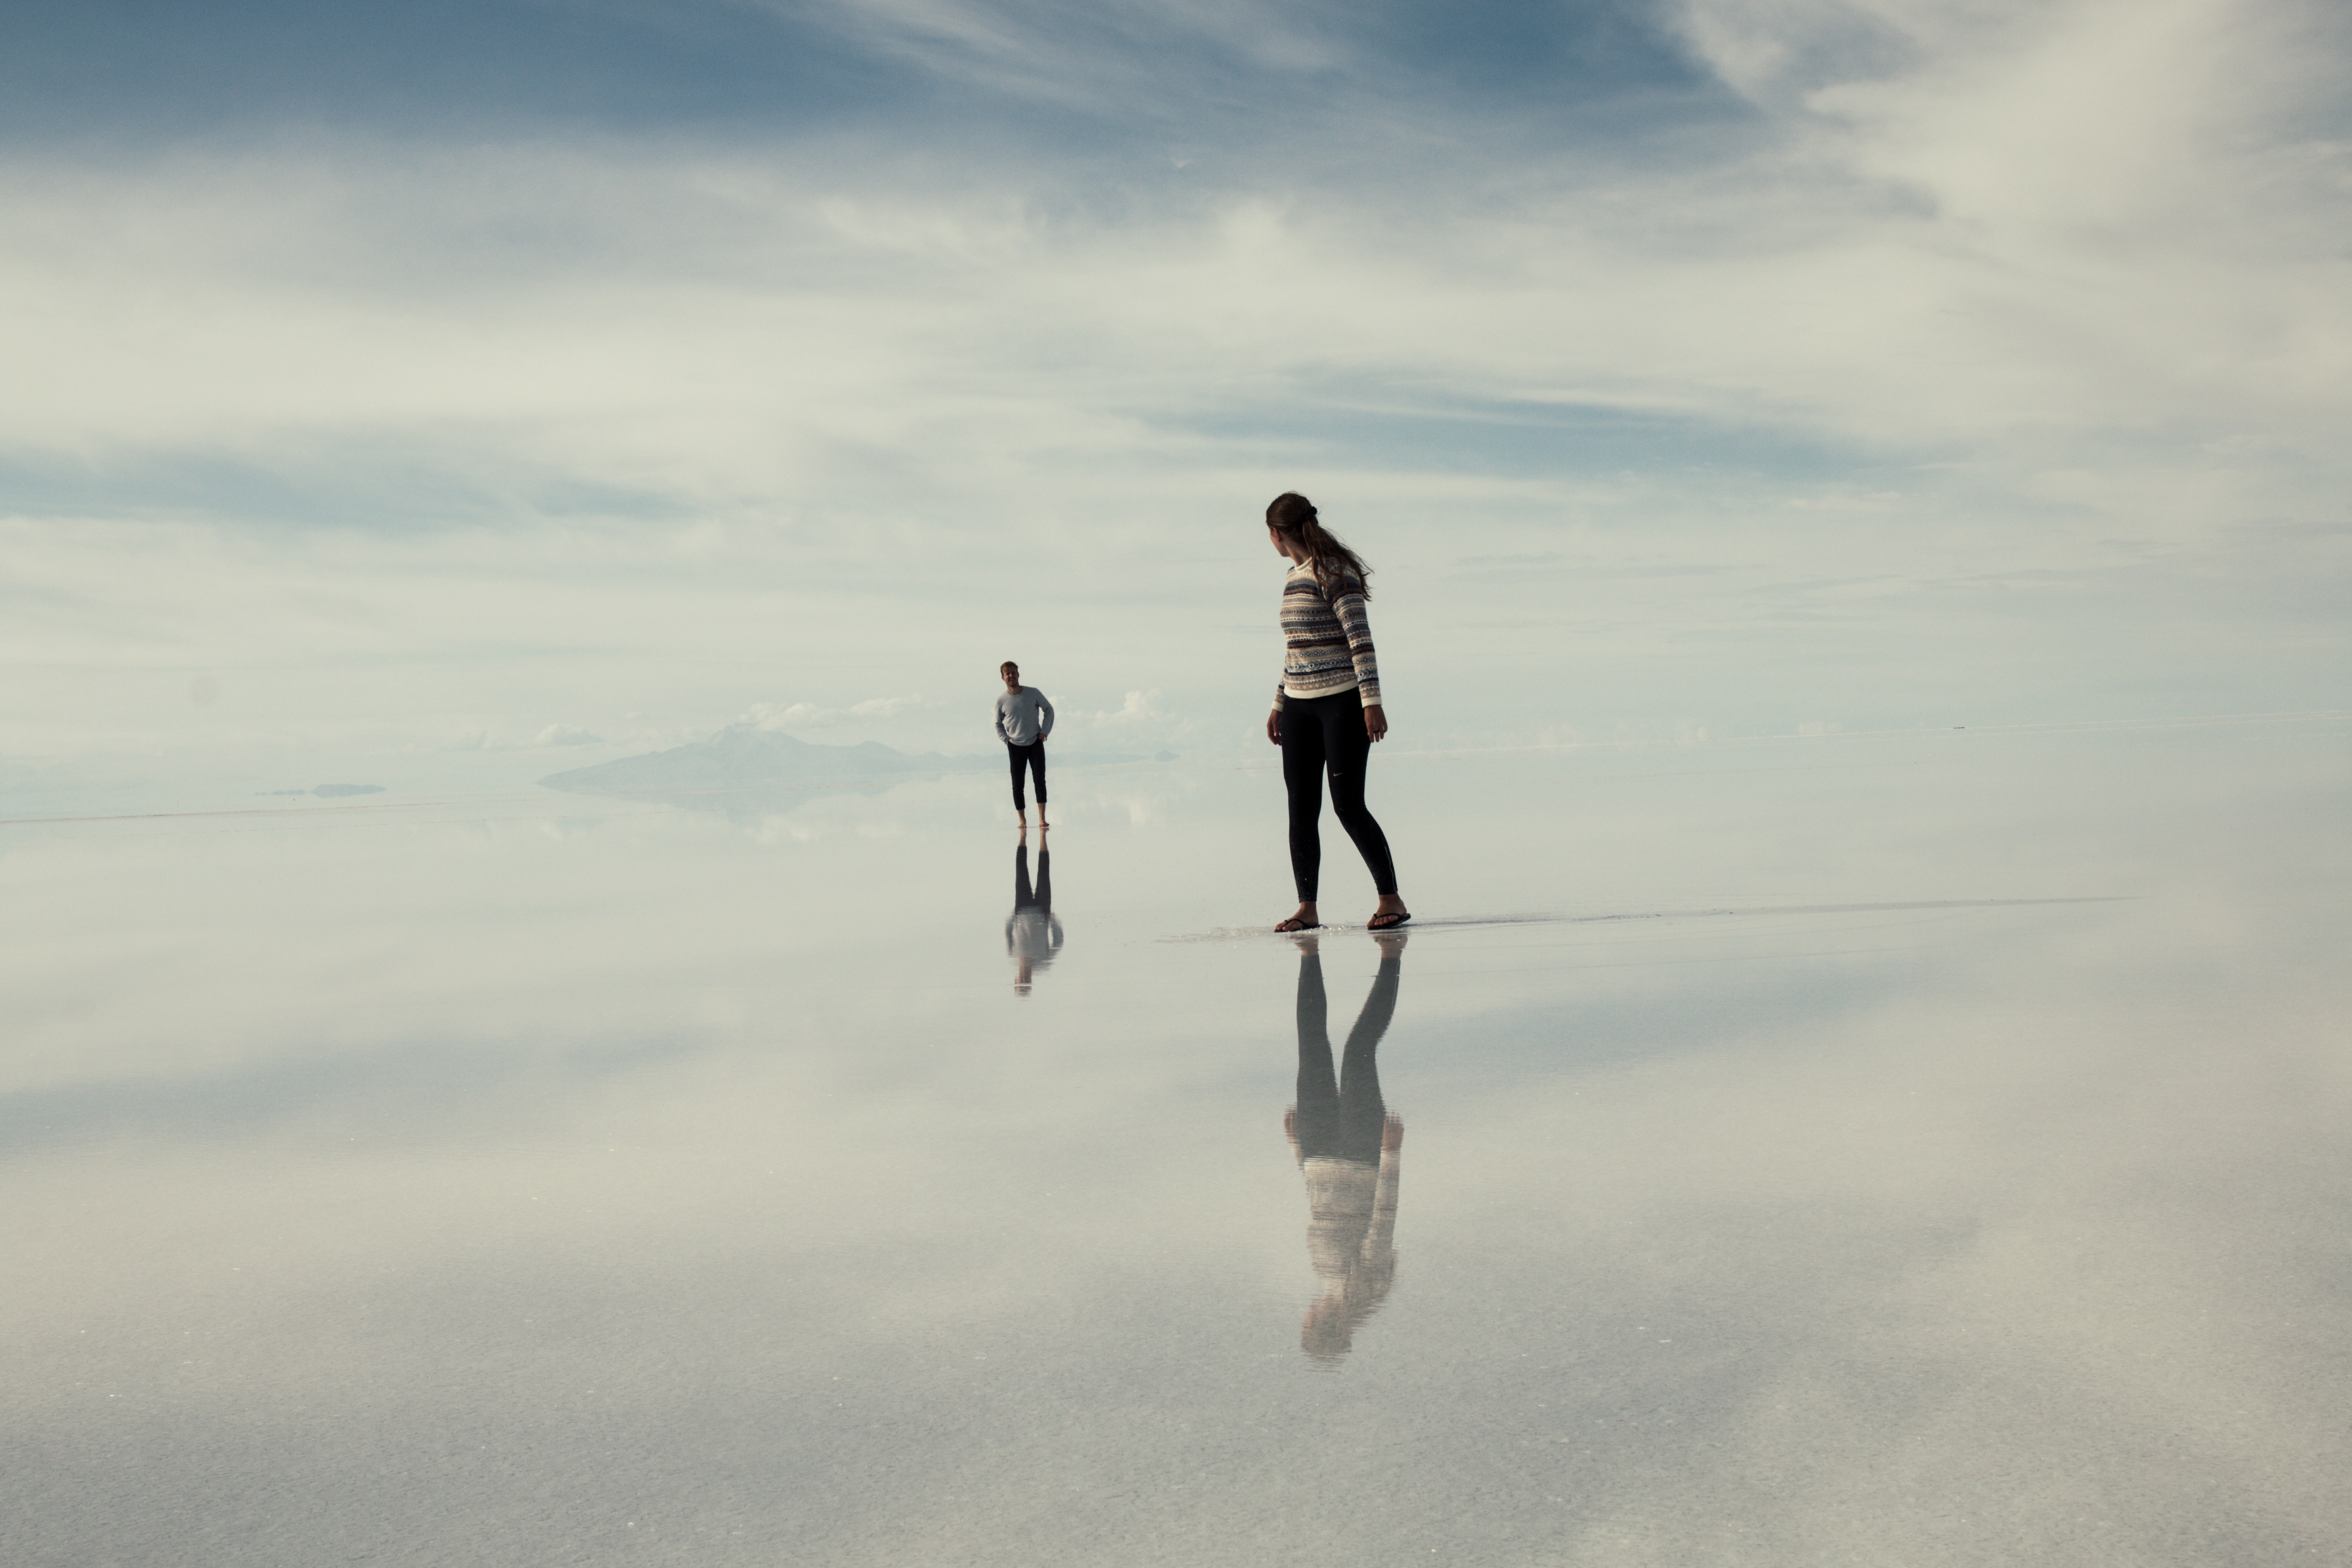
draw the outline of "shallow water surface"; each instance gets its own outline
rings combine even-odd
[[[1286,910],[1278,777],[1263,766],[1169,763],[1057,776],[1054,829],[1018,843],[992,777],[693,810],[550,795],[0,827],[13,1039],[0,1080],[6,1366],[0,1558],[26,1563],[2271,1563],[2352,1558],[2352,1268],[2345,724],[1899,736],[1529,755],[1379,756],[1372,787],[1418,921],[1386,942],[1347,924],[1300,944],[1261,929]],[[1343,837],[1327,827],[1326,912],[1357,922],[1371,897]]]

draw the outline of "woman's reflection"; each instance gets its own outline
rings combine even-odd
[[[1024,834],[1015,854],[1014,907],[1005,924],[1006,948],[1015,965],[1014,988],[1017,994],[1027,995],[1031,991],[1034,970],[1048,966],[1063,943],[1063,930],[1051,910],[1050,850],[1041,836],[1034,892],[1028,865],[1028,847]]]
[[[1393,1245],[1402,1123],[1384,1108],[1374,1055],[1394,1013],[1405,934],[1400,932],[1376,938],[1381,953],[1377,976],[1348,1040],[1336,1074],[1327,1024],[1328,1009],[1318,944],[1313,936],[1300,939],[1301,962],[1297,994],[1298,1055],[1297,1099],[1284,1122],[1306,1183],[1309,1212],[1307,1243],[1310,1263],[1322,1282],[1322,1293],[1305,1313],[1301,1346],[1318,1359],[1336,1360],[1349,1349],[1354,1331],[1380,1307],[1392,1285],[1396,1263]]]

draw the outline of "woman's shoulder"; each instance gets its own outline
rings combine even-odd
[[[1286,587],[1296,588],[1302,584],[1335,595],[1341,593],[1364,591],[1363,578],[1354,570],[1310,561],[1297,563],[1286,575]]]

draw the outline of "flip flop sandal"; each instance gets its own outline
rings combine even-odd
[[[1375,931],[1395,929],[1412,919],[1410,911],[1377,914],[1366,922],[1366,930]]]
[[[1320,922],[1307,922],[1292,917],[1278,923],[1274,929],[1277,932],[1295,932],[1321,929]]]

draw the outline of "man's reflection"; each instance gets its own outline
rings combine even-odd
[[[1374,1055],[1394,1013],[1405,934],[1400,932],[1377,939],[1381,955],[1376,979],[1348,1039],[1337,1074],[1328,1033],[1328,1008],[1317,941],[1303,937],[1297,997],[1298,1057],[1297,1101],[1286,1117],[1286,1130],[1305,1178],[1309,1211],[1307,1243],[1310,1263],[1322,1282],[1322,1295],[1307,1309],[1302,1327],[1302,1347],[1317,1358],[1337,1360],[1349,1349],[1355,1329],[1379,1309],[1392,1285],[1396,1262],[1393,1245],[1402,1123],[1385,1110]]]
[[[1014,907],[1005,924],[1006,948],[1015,965],[1014,988],[1017,994],[1026,995],[1031,992],[1034,970],[1048,966],[1063,943],[1063,931],[1051,908],[1050,850],[1041,836],[1034,891],[1030,876],[1025,832],[1015,854]]]

